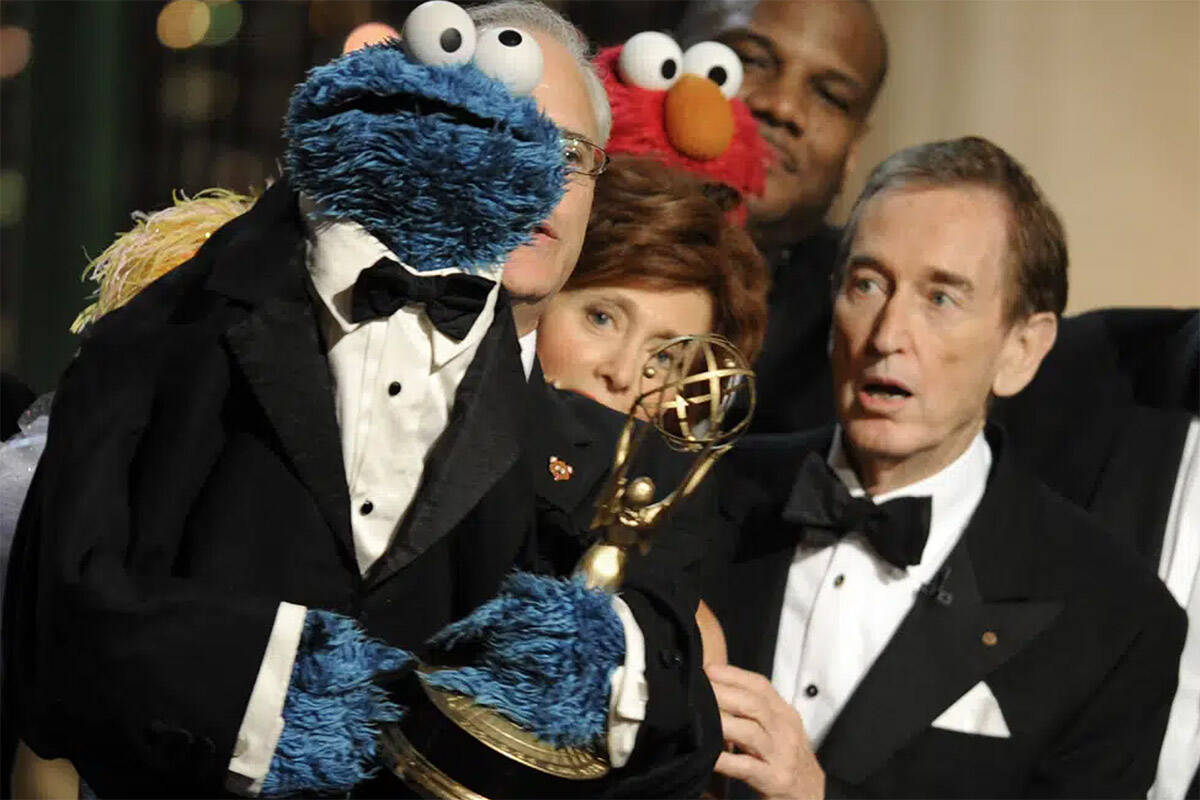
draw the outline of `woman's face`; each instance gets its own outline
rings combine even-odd
[[[580,393],[623,413],[628,411],[639,387],[638,379],[649,355],[665,341],[678,336],[711,332],[713,313],[711,295],[701,287],[660,290],[627,286],[598,286],[560,292],[549,305],[538,328],[537,349],[546,379],[558,387]]]

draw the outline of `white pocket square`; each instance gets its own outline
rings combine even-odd
[[[1002,738],[1010,738],[1010,732],[995,696],[986,684],[981,681],[974,686],[933,721],[932,727],[962,733]]]

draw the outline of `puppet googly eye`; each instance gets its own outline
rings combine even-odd
[[[405,50],[410,56],[420,63],[433,66],[459,65],[470,62],[476,51],[476,30],[473,22],[462,8],[447,0],[429,0],[413,10],[407,18],[401,33],[401,40]]]
[[[504,84],[512,94],[528,94],[541,80],[543,68],[543,56],[540,47],[533,36],[519,29],[510,27],[499,27],[481,31],[474,60],[477,67],[488,76]]]
[[[670,37],[660,32],[646,31],[635,35],[625,42],[618,59],[618,72],[625,82],[645,89],[658,90],[667,90],[675,83],[682,71],[683,54],[676,42]]]
[[[714,41],[704,41],[691,46],[683,55],[683,72],[708,78],[717,84],[725,98],[732,98],[740,88],[743,78],[743,69],[740,59],[732,49],[725,45]]]

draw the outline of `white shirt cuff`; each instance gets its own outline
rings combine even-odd
[[[270,636],[237,737],[228,770],[231,774],[227,788],[242,794],[259,795],[285,723],[282,714],[295,658],[304,626],[307,608],[282,601],[278,608]]]
[[[648,686],[645,675],[645,644],[644,635],[626,603],[618,597],[613,596],[612,605],[624,628],[626,651],[624,664],[615,669],[610,680],[610,705],[608,723],[608,745],[610,765],[615,768],[624,767],[633,751],[640,724],[644,719],[648,698]]]

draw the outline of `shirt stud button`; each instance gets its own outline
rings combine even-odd
[[[371,513],[373,509],[373,503],[367,499],[360,507],[360,514],[367,515]]]
[[[394,396],[400,393],[402,387],[400,383],[396,381],[394,381],[389,384],[387,391],[390,396]]]
[[[818,687],[814,684],[809,684],[804,691],[806,696],[810,698],[817,696],[819,692]]]
[[[844,574],[840,574],[835,577],[833,584],[834,588],[842,586],[845,581],[845,577]]]
[[[994,631],[988,630],[983,633],[981,639],[983,645],[989,647],[995,646],[998,642],[998,636]]]

